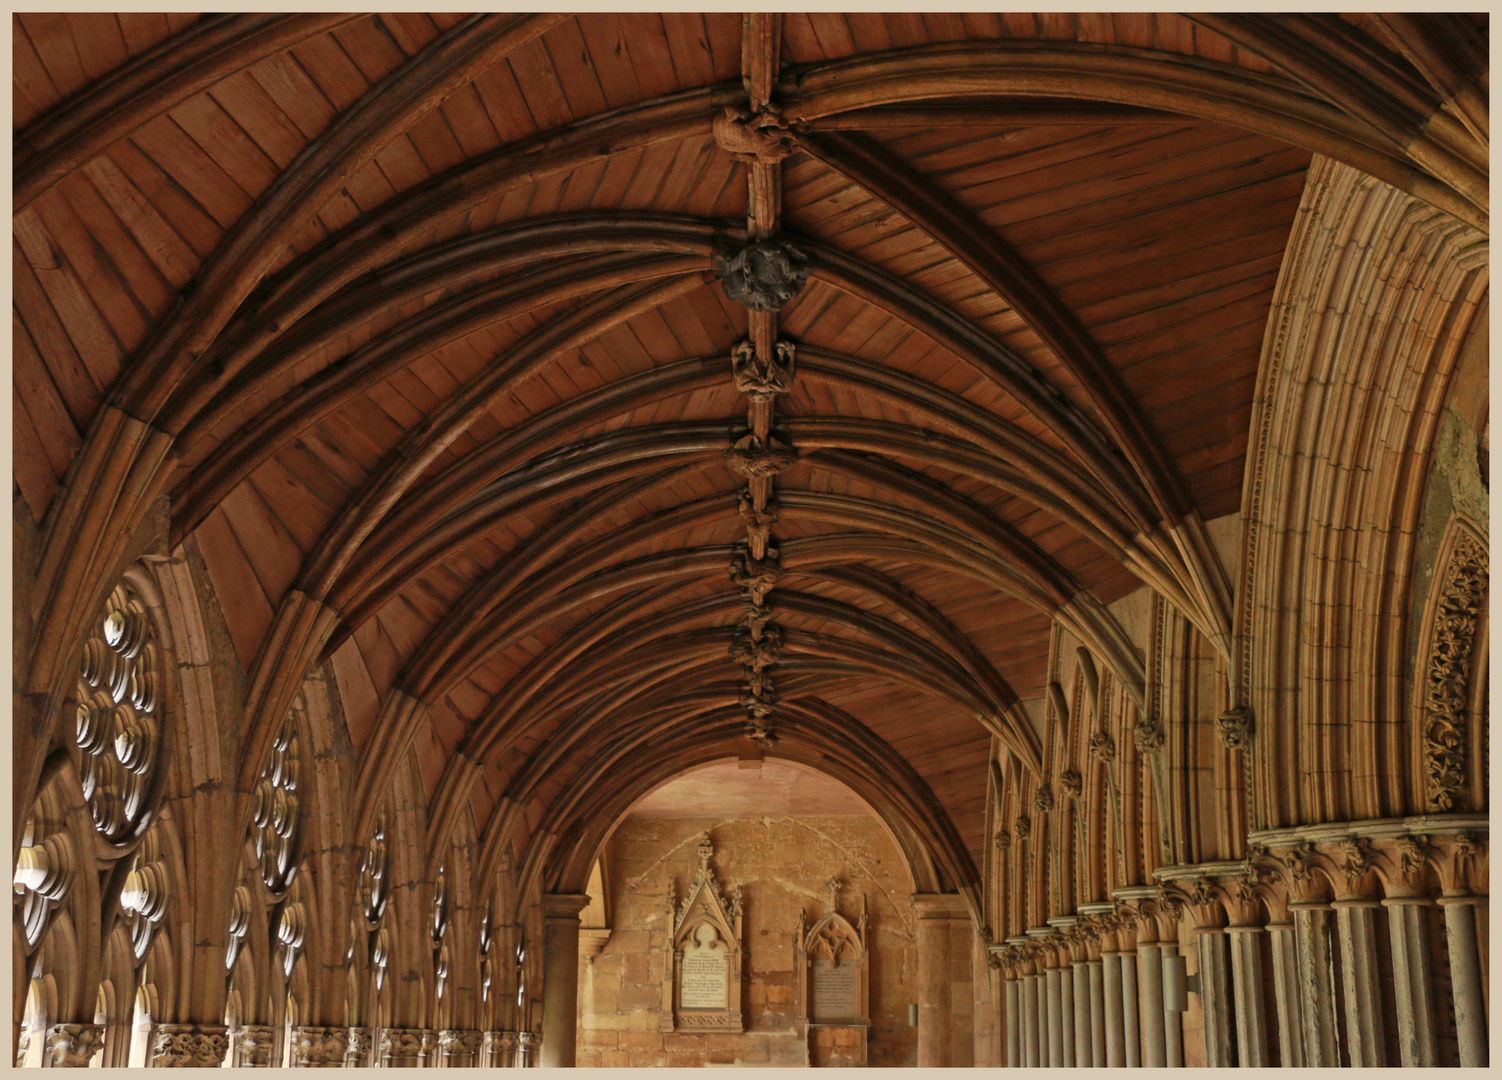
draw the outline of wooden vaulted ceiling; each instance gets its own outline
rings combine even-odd
[[[1131,686],[1134,659],[1102,608],[1149,580],[1181,603],[1212,638],[1226,631],[1228,586],[1192,525],[1238,509],[1256,372],[1272,291],[1312,150],[1341,158],[1483,222],[1466,155],[1419,124],[1445,97],[1394,19],[1045,14],[669,15],[15,15],[15,476],[26,507],[42,522],[103,400],[176,436],[173,538],[197,537],[242,663],[251,670],[290,591],[319,596],[340,615],[328,645],[356,752],[372,755],[394,691],[428,702],[428,719],[406,733],[431,795],[457,753],[484,766],[468,798],[482,824],[507,800],[545,808],[617,740],[645,739],[635,753],[666,754],[677,738],[721,730],[724,756],[742,747],[739,671],[726,650],[742,612],[727,567],[745,532],[725,451],[747,423],[728,356],[757,326],[716,277],[713,257],[745,239],[749,216],[811,256],[809,284],[775,316],[775,332],[798,346],[796,382],[776,404],[776,425],[800,455],[774,482],[783,573],[771,601],[788,640],[778,668],[780,739],[796,744],[801,722],[860,728],[911,766],[978,861],[992,732],[1026,743],[1017,703],[1043,693],[1051,619],[1062,616]],[[714,119],[749,99],[779,106],[794,144],[780,164],[738,161],[715,134]]]

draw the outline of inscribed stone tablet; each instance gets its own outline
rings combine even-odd
[[[858,1015],[857,992],[858,963],[851,961],[835,966],[827,957],[814,960],[812,977],[811,1019],[853,1019]]]
[[[680,1008],[727,1008],[727,981],[728,959],[727,949],[723,943],[715,942],[686,948],[683,956]]]

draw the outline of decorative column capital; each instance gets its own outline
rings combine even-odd
[[[51,1067],[67,1067],[80,1068],[87,1067],[90,1059],[102,1046],[104,1034],[104,1026],[95,1024],[56,1024],[48,1028],[46,1034],[46,1051]]]
[[[380,1055],[384,1062],[399,1067],[415,1065],[423,1049],[424,1029],[394,1028],[382,1028],[380,1034]]]
[[[300,1067],[343,1067],[347,1051],[355,1048],[356,1036],[365,1032],[362,1028],[301,1026],[292,1028],[291,1039],[291,1064]]]
[[[268,1068],[272,1066],[272,1058],[275,1047],[275,1029],[268,1025],[243,1025],[234,1030],[234,1067]]]
[[[181,1024],[161,1024],[154,1027],[151,1051],[151,1067],[201,1067],[218,1068],[224,1062],[228,1049],[228,1033],[225,1025]]]

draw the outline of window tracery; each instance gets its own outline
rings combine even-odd
[[[35,945],[41,939],[51,913],[65,898],[71,881],[71,847],[65,835],[57,832],[37,840],[40,830],[34,816],[27,824],[17,856],[13,876],[13,890],[20,899],[20,915],[27,945]]]
[[[301,756],[293,713],[288,711],[273,743],[271,757],[264,769],[256,790],[256,804],[252,827],[254,848],[262,880],[273,897],[285,895],[296,875],[300,852],[300,823],[299,784],[301,772]]]
[[[164,676],[154,628],[142,597],[128,581],[123,581],[111,592],[92,636],[85,642],[76,689],[75,742],[84,755],[81,770],[83,792],[98,832],[113,844],[123,841],[138,829],[147,815],[147,800],[160,753],[160,707]]]

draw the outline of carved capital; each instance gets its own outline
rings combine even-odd
[[[483,1033],[482,1052],[485,1057],[484,1064],[490,1067],[509,1067],[513,1062],[513,1056],[517,1047],[517,1033],[513,1031],[487,1031]]]
[[[423,1050],[425,1030],[421,1029],[393,1028],[382,1028],[380,1034],[380,1054],[383,1060],[393,1065],[413,1065]]]
[[[1363,838],[1354,836],[1342,841],[1340,849],[1340,867],[1346,878],[1349,886],[1354,887],[1372,868],[1372,863],[1366,842]]]
[[[47,1028],[45,1047],[49,1065],[53,1067],[83,1068],[88,1066],[90,1058],[103,1046],[104,1030],[103,1025],[91,1024],[57,1024]]]
[[[273,1054],[275,1050],[276,1036],[275,1029],[268,1025],[243,1025],[234,1031],[234,1067],[268,1068],[273,1066]]]
[[[472,1057],[479,1049],[483,1035],[479,1030],[461,1029],[445,1029],[438,1032],[438,1045],[442,1053],[447,1057]]]
[[[356,1028],[313,1026],[300,1026],[292,1028],[291,1039],[291,1061],[294,1066],[335,1068],[343,1066],[347,1053],[353,1052],[363,1054],[368,1047],[367,1029]]]
[[[779,239],[760,239],[715,258],[715,270],[722,280],[726,297],[755,311],[777,311],[802,290],[808,278],[808,257],[789,243]]]
[[[162,1024],[153,1030],[151,1061],[152,1067],[202,1067],[217,1068],[224,1062],[228,1049],[228,1030],[224,1025]]]
[[[1242,750],[1249,744],[1254,733],[1254,715],[1250,706],[1238,705],[1219,715],[1216,722],[1218,735],[1222,743],[1230,750]]]

